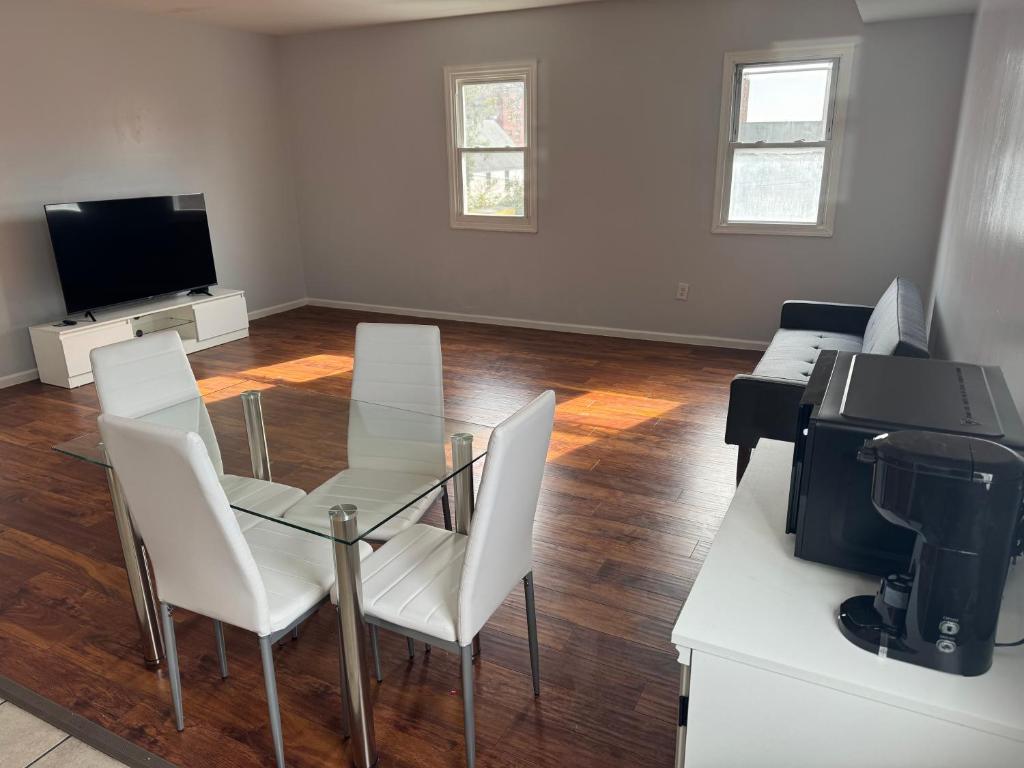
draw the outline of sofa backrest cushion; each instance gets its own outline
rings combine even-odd
[[[906,356],[927,358],[929,354],[924,310],[919,292],[915,285],[905,278],[896,277],[876,305],[868,321],[864,335],[863,352],[873,354]]]

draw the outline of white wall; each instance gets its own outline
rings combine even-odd
[[[301,233],[309,295],[326,299],[694,335],[761,340],[771,337],[785,298],[873,302],[898,272],[927,289],[931,282],[971,29],[969,16],[863,25],[853,0],[698,0],[671,2],[626,1],[292,36],[282,42],[284,92],[292,130]],[[715,235],[710,233],[723,53],[840,36],[860,37],[834,238]],[[449,230],[442,82],[442,65],[532,58],[539,60],[540,199],[538,235]],[[692,283],[689,302],[674,300],[678,281]]]
[[[35,367],[26,326],[63,317],[64,309],[42,209],[42,203],[199,190],[206,193],[220,284],[246,290],[251,311],[303,297],[305,290],[296,230],[294,194],[279,112],[276,45],[270,38],[203,27],[164,18],[110,11],[80,3],[4,0],[0,5],[0,377]]]
[[[988,4],[979,12],[965,93],[963,113],[935,278],[931,333],[932,344],[939,355],[964,361],[997,364],[1003,367],[1019,409],[1024,413],[1024,4]]]

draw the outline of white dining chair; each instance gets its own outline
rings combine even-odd
[[[259,640],[275,757],[278,768],[284,768],[284,750],[273,658],[273,644],[316,611],[325,600],[335,579],[331,541],[269,520],[241,531],[203,439],[196,432],[105,414],[99,417],[99,429],[140,533],[146,540],[157,583],[176,729],[184,730],[180,671],[171,609],[178,607],[255,633]],[[222,677],[228,676],[221,635],[218,650]],[[361,559],[370,553],[370,546],[360,543]]]
[[[442,364],[439,328],[429,325],[361,323],[356,327],[355,350],[347,442],[347,468],[326,481],[288,511],[286,516],[306,526],[329,528],[328,511],[337,504],[354,504],[358,510],[361,530],[373,529],[367,538],[383,542],[418,522],[440,495],[445,528],[452,529],[447,486],[436,487],[446,472]],[[400,499],[408,500],[408,506],[394,517],[395,502]]]
[[[468,535],[418,523],[396,535],[362,562],[363,607],[365,622],[450,651],[461,656],[465,735],[468,767],[475,766],[472,647],[476,635],[520,580],[524,587],[534,695],[540,695],[539,657],[532,569],[532,532],[553,424],[555,398],[550,389],[494,429],[488,445],[487,458]],[[337,600],[336,590],[332,590],[332,599]]]
[[[225,473],[217,438],[178,333],[171,330],[154,333],[94,349],[90,354],[97,393],[103,413],[133,418],[160,411],[147,419],[192,430],[203,440],[219,480],[231,503],[268,517],[278,517],[306,495],[303,490],[271,481]],[[255,525],[261,520],[258,516],[237,512],[238,523],[244,528]]]

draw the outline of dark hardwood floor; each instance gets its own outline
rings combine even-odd
[[[475,683],[480,766],[672,766],[678,666],[669,635],[733,492],[735,451],[722,443],[729,381],[735,373],[752,369],[756,353],[442,322],[447,415],[495,424],[547,387],[558,395],[555,429],[535,531],[535,573],[541,653],[542,696],[532,697],[522,594],[515,591],[482,633],[483,649]],[[99,469],[53,453],[53,444],[95,429],[96,399],[92,385],[70,391],[30,382],[0,392],[0,673],[183,767],[273,765],[257,643],[247,632],[227,629],[231,677],[219,679],[211,622],[183,612],[176,613],[186,719],[184,734],[173,729],[167,675],[143,668],[104,477]],[[253,322],[250,338],[190,356],[204,392],[249,382],[347,395],[350,386],[354,325],[387,317],[336,310],[305,308]],[[461,766],[465,762],[457,659],[438,650],[409,662],[402,639],[382,632],[383,684],[372,683],[381,766]],[[305,626],[300,640],[281,644],[276,656],[287,761],[295,768],[343,765],[347,744],[341,740],[335,625],[326,608]],[[426,520],[440,524],[436,508]]]

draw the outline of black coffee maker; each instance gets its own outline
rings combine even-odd
[[[907,431],[881,435],[865,442],[858,459],[873,464],[872,500],[875,508],[888,522],[912,530],[917,536],[909,572],[885,576],[877,594],[852,597],[842,603],[838,617],[840,630],[847,639],[872,653],[968,677],[983,674],[991,667],[999,612],[1010,559],[1019,552],[1024,494],[1024,459],[1009,448],[984,439],[935,432]]]

